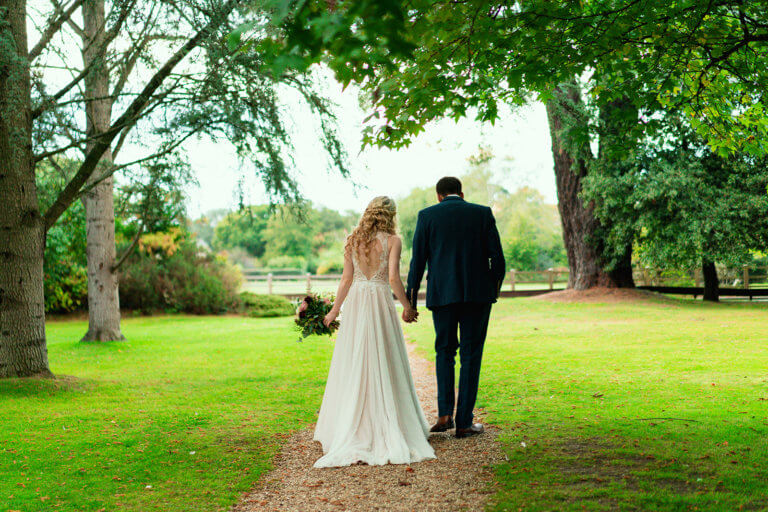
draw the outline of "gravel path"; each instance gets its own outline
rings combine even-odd
[[[486,432],[479,436],[458,440],[448,433],[430,435],[430,442],[436,451],[437,459],[411,465],[361,466],[316,469],[311,466],[323,454],[320,444],[312,440],[313,428],[301,431],[292,437],[275,460],[275,468],[263,477],[259,485],[243,497],[232,512],[293,511],[436,511],[483,510],[486,501],[494,491],[491,466],[503,459],[497,440],[498,430],[488,426]],[[436,417],[436,398],[434,366],[414,353],[413,346],[409,345],[408,350],[416,387],[428,421],[433,422]],[[482,415],[476,411],[477,419],[482,422]]]

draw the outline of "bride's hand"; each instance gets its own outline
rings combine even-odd
[[[418,315],[418,311],[411,307],[405,307],[402,314],[403,321],[407,323],[411,323],[417,321]]]
[[[339,314],[339,313],[336,309],[332,309],[329,312],[324,318],[323,322],[326,327],[329,327],[332,322],[336,320]]]

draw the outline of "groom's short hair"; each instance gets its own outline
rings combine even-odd
[[[436,189],[437,194],[441,196],[446,196],[452,194],[461,194],[462,190],[462,186],[461,182],[458,178],[452,177],[443,177],[437,182]]]

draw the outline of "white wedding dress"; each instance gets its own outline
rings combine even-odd
[[[324,455],[315,462],[314,467],[331,467],[346,466],[360,462],[375,465],[411,463],[435,458],[434,450],[427,441],[429,430],[414,387],[402,331],[389,284],[387,263],[389,259],[388,235],[380,232],[377,236],[378,268],[374,264],[366,276],[357,256],[353,253],[354,274],[353,281],[343,306],[343,311],[323,400],[314,436],[315,441],[321,441]]]

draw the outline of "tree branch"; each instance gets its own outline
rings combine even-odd
[[[52,96],[45,98],[36,109],[32,110],[32,119],[34,120],[47,110],[54,103],[66,94],[80,82],[84,79],[91,69],[97,62],[91,61],[85,65],[84,69],[79,72],[71,81],[60,90]],[[106,34],[102,45],[104,50],[118,35],[122,26],[126,19],[134,2],[126,2],[123,7],[114,25]],[[77,31],[83,36],[84,33],[81,28],[75,25]],[[76,0],[81,3],[84,0]]]
[[[64,23],[70,20],[73,13],[82,4],[84,0],[75,0],[66,10],[62,12],[62,5],[54,4],[57,7],[48,23],[46,28],[37,44],[31,49],[28,55],[29,62],[33,61],[39,56],[55,34],[58,32]]]
[[[145,228],[145,224],[143,220],[136,234],[128,248],[124,252],[118,260],[112,267],[111,271],[116,272],[128,258],[139,241],[142,234]]]
[[[44,215],[44,223],[46,231],[52,226],[75,199],[83,186],[92,175],[105,151],[109,148],[115,137],[127,126],[134,124],[154,93],[171,73],[178,63],[183,59],[205,39],[211,35],[224,21],[229,14],[238,4],[238,0],[228,0],[221,12],[191,38],[156,72],[141,92],[108,130],[99,136],[77,172]]]
[[[83,38],[85,33],[83,29],[78,25],[71,19],[69,19],[65,21],[67,22],[67,23],[80,38]]]
[[[80,82],[83,80],[95,63],[91,62],[67,84],[55,94],[44,99],[37,108],[34,109],[31,114],[33,120],[35,119],[45,112],[49,107],[66,94]]]
[[[95,136],[72,141],[68,144],[46,152],[33,156],[33,162],[36,163],[44,159],[49,158],[56,155],[64,152],[74,147],[81,147],[82,142],[83,143],[96,138]]]
[[[156,159],[170,153],[192,136],[200,132],[203,127],[199,127],[189,132],[182,137],[166,147],[162,150],[149,155],[123,164],[111,166],[109,170],[102,175],[92,181],[81,189],[77,196],[81,196],[118,171],[125,168],[148,161]]]
[[[174,89],[179,80],[176,83],[163,93],[152,97],[153,105],[147,102],[142,113],[142,118],[150,115],[157,107],[165,103],[163,101]],[[112,156],[114,160],[121,149],[130,131],[133,127],[133,125],[126,127],[120,134],[116,143],[112,150]]]

